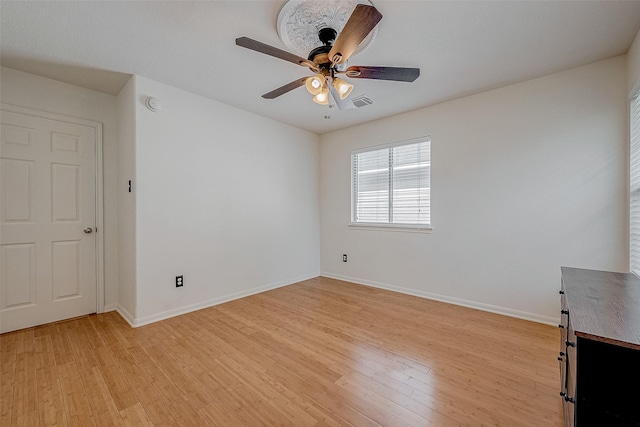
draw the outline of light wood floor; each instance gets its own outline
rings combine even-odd
[[[325,278],[317,278],[132,330],[116,312],[86,317],[0,336],[1,364],[0,426],[99,425],[327,426],[334,425],[432,426],[561,426],[558,363],[559,333],[557,328]]]

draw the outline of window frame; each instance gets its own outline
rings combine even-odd
[[[631,98],[629,104],[629,192],[629,271],[640,277],[640,173],[640,89]]]
[[[403,232],[410,232],[431,233],[433,229],[431,222],[427,224],[401,223],[379,222],[359,222],[355,221],[355,211],[357,204],[355,188],[354,160],[354,156],[363,153],[376,151],[385,149],[389,149],[400,146],[411,145],[423,142],[429,143],[429,182],[431,177],[431,137],[428,135],[405,140],[373,146],[364,147],[352,150],[350,158],[350,218],[349,227],[354,229]],[[429,185],[429,208],[431,213],[431,185]],[[392,207],[391,194],[388,206]]]

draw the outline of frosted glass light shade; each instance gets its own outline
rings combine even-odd
[[[317,75],[307,78],[305,82],[305,86],[309,93],[313,95],[318,95],[322,90],[324,83],[324,76],[321,74],[315,74]]]
[[[334,78],[333,81],[333,85],[341,99],[345,99],[351,92],[352,91],[354,86],[339,78]]]
[[[324,87],[321,90],[321,92],[314,96],[313,101],[319,104],[323,105],[327,105],[329,96],[328,88]]]

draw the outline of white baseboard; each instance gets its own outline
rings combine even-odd
[[[127,322],[130,326],[135,327],[135,320],[134,316],[129,313],[126,309],[119,304],[117,304],[116,310]]]
[[[413,289],[400,287],[373,281],[347,276],[339,275],[327,272],[321,272],[321,276],[387,290],[428,299],[452,304],[480,310],[493,313],[549,325],[556,326],[559,322],[559,318],[555,318],[493,305],[456,298]]]
[[[116,309],[132,327],[137,327],[174,317],[191,312],[210,307],[234,300],[282,287],[313,278],[318,277],[319,273],[315,272],[304,276],[289,280],[269,284],[243,291],[203,301],[193,304],[142,317],[138,318],[134,318],[120,306]]]
[[[116,311],[118,306],[118,305],[116,302],[115,304],[111,304],[105,305],[102,312],[104,313],[112,311]]]

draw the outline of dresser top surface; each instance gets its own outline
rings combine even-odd
[[[600,341],[608,342],[640,350],[640,278],[630,273],[621,273],[565,267],[561,267],[562,275],[562,285],[565,292],[569,313],[570,321],[576,335]]]

